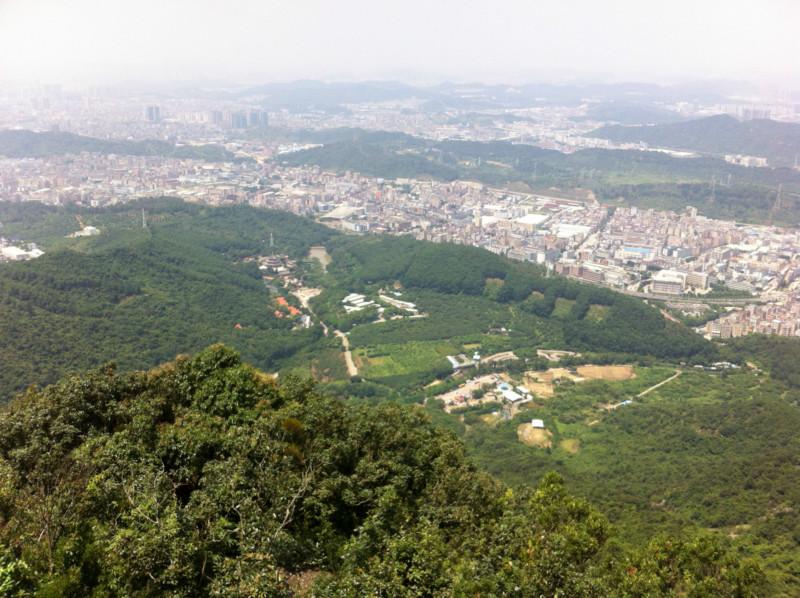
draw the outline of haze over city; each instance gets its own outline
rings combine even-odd
[[[0,596],[318,598],[433,597],[796,598],[800,595],[800,241],[800,0],[557,0],[541,1],[405,0],[0,0]]]
[[[756,4],[743,0],[644,2],[637,0],[500,1],[488,2],[464,0],[384,2],[305,0],[297,2],[250,0],[184,0],[131,2],[116,0],[1,0],[0,5],[0,83],[59,83],[68,86],[110,84],[230,84],[313,78],[332,80],[392,79],[422,82],[449,80],[515,83],[570,80],[675,82],[696,79],[733,78],[784,89],[797,84],[800,41],[795,28],[800,19],[800,4],[791,0],[767,0]]]

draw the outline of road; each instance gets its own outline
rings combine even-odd
[[[333,334],[341,339],[343,348],[345,349],[344,354],[349,376],[358,376],[358,370],[353,360],[351,350],[350,352],[349,340],[347,336],[339,330],[335,330]]]
[[[680,376],[682,371],[677,369],[675,374],[669,378],[645,390],[637,395],[636,398],[640,398],[646,395],[652,391],[657,389]]]

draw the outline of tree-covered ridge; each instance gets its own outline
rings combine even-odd
[[[180,146],[164,141],[153,139],[140,141],[99,139],[66,132],[37,132],[26,130],[0,130],[0,155],[12,158],[40,158],[58,155],[86,152],[105,154],[144,156],[158,156],[183,159],[196,159],[214,162],[233,161],[236,157],[224,148],[217,145],[189,146]]]
[[[18,397],[0,418],[0,588],[8,596],[365,596],[758,596],[765,580],[758,566],[737,560],[710,537],[682,539],[657,538],[641,551],[626,552],[611,542],[612,530],[588,503],[568,496],[559,477],[546,476],[537,489],[508,489],[472,465],[456,438],[432,426],[420,411],[396,406],[356,407],[318,395],[310,386],[291,379],[278,384],[247,365],[227,348],[215,345],[193,358],[182,357],[153,371],[120,375],[110,366]]]
[[[117,238],[120,231],[141,231],[143,213],[149,230],[159,229],[203,245],[207,249],[221,252],[230,257],[237,258],[269,250],[270,233],[273,237],[273,251],[288,254],[295,258],[303,256],[311,245],[322,244],[336,234],[331,229],[285,211],[273,210],[242,205],[215,207],[185,202],[178,198],[162,197],[141,200],[99,208],[90,208],[70,205],[57,207],[35,202],[12,203],[0,201],[0,234],[7,237],[36,242],[47,250],[64,247],[77,248],[84,252],[92,252],[111,243],[125,244],[127,237]],[[103,235],[86,239],[66,239],[67,235],[81,229],[79,220],[85,224],[100,228]]]
[[[376,283],[391,284],[397,281],[404,287],[430,290],[452,296],[453,309],[470,300],[462,297],[489,295],[493,301],[560,328],[560,336],[569,347],[575,349],[626,353],[671,358],[686,358],[703,355],[712,356],[714,352],[712,345],[685,327],[669,322],[658,310],[638,300],[604,288],[576,282],[559,276],[547,276],[540,267],[507,259],[485,250],[469,246],[421,242],[408,238],[384,237],[369,237],[358,239],[338,239],[332,242],[334,260],[330,270],[338,284],[353,289]],[[609,308],[601,322],[587,317],[591,305]],[[555,312],[559,299],[572,306],[563,317]],[[408,327],[433,327],[436,322],[417,322],[412,324],[390,324]],[[496,292],[487,288],[487,280],[501,282]],[[487,328],[494,322],[486,321],[483,325]]]
[[[590,133],[591,136],[603,138],[618,142],[645,142],[653,146],[692,150],[712,154],[741,154],[767,157],[772,166],[790,167],[794,165],[796,156],[800,153],[800,125],[764,119],[740,121],[730,115],[717,115],[685,122],[657,124],[653,126],[626,126],[616,125],[603,127]]]
[[[800,387],[800,339],[776,336],[756,335],[749,335],[728,341],[728,350],[735,355],[741,355],[754,361],[769,371],[773,377],[796,389]]]
[[[328,323],[344,327],[332,310],[349,291],[401,283],[406,288],[438,294],[426,303],[438,311],[429,320],[391,321],[358,329],[356,335],[429,340],[485,332],[493,326],[515,327],[519,348],[549,343],[578,349],[685,358],[706,356],[712,346],[683,327],[668,323],[657,310],[611,291],[550,276],[534,265],[517,263],[476,247],[427,243],[400,237],[348,237],[291,214],[242,206],[215,208],[162,198],[101,209],[50,208],[35,205],[0,205],[1,230],[43,244],[48,253],[34,261],[0,266],[0,354],[6,367],[0,369],[0,393],[5,399],[28,383],[52,383],[67,372],[89,368],[113,358],[123,369],[151,367],[177,353],[195,351],[217,340],[232,345],[258,367],[274,370],[300,349],[306,349],[306,362],[333,348],[320,339],[320,327],[292,331],[288,320],[274,318],[269,291],[254,263],[241,263],[245,257],[276,252],[303,259],[311,245],[328,244],[334,258],[326,277],[309,283],[324,286],[331,310],[320,305],[319,316]],[[64,237],[79,227],[77,219],[100,228],[100,236],[74,239]],[[607,316],[601,323],[586,317],[591,305],[608,307]],[[565,314],[556,311],[557,304],[574,302]],[[297,275],[304,276],[309,269],[302,265]],[[491,280],[503,283],[492,291]],[[142,229],[142,210],[148,226]]]
[[[35,261],[0,265],[0,395],[5,400],[28,383],[52,383],[67,372],[94,367],[113,358],[124,370],[151,367],[181,352],[197,351],[210,343],[222,341],[235,345],[248,359],[265,368],[317,339],[316,330],[291,331],[291,322],[274,317],[269,294],[254,263],[241,263],[242,257],[266,253],[271,232],[277,249],[298,257],[305,254],[309,245],[329,239],[330,230],[290,214],[243,207],[214,209],[173,201],[150,202],[82,213],[84,221],[100,225],[103,235],[73,242],[72,248],[50,252]],[[141,209],[147,210],[148,229],[141,229]],[[74,215],[68,211],[55,211],[74,225]],[[44,230],[39,233],[47,239],[51,232]]]

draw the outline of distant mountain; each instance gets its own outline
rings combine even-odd
[[[769,120],[740,121],[729,115],[718,115],[685,122],[647,126],[606,126],[591,132],[590,136],[602,138],[617,142],[644,142],[652,146],[695,151],[714,155],[729,154],[742,154],[766,157],[772,166],[790,166],[794,164],[795,157],[800,155],[800,124],[786,123]]]
[[[241,97],[256,96],[265,96],[263,102],[265,106],[272,109],[309,110],[342,110],[344,105],[405,99],[415,97],[425,99],[431,98],[434,94],[426,90],[401,83],[388,81],[372,81],[352,83],[347,82],[329,83],[317,81],[297,81],[288,83],[274,83],[249,88],[239,93]]]
[[[13,158],[41,157],[86,152],[109,154],[148,156],[158,156],[215,161],[234,161],[234,155],[220,146],[213,145],[197,146],[180,146],[164,141],[152,139],[139,141],[121,140],[106,140],[64,132],[36,132],[28,130],[0,130],[0,155]]]
[[[545,83],[535,83],[520,85],[445,82],[431,87],[416,86],[394,81],[326,82],[311,80],[300,80],[286,83],[270,83],[251,87],[235,92],[202,90],[203,95],[213,94],[220,99],[234,97],[247,98],[260,97],[264,106],[270,109],[287,109],[297,111],[322,110],[328,112],[340,112],[347,109],[345,105],[416,98],[427,102],[427,108],[433,112],[451,109],[472,110],[523,107],[539,104],[578,105],[588,100],[626,104],[647,104],[686,101],[711,103],[723,101],[730,90],[742,88],[712,83],[677,86],[662,86],[650,83],[626,82],[608,84],[588,83],[574,83],[558,85]]]
[[[589,120],[605,122],[614,122],[625,125],[663,124],[680,122],[686,119],[676,112],[648,104],[628,102],[604,102],[591,106],[584,117],[575,120]]]

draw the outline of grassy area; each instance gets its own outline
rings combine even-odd
[[[361,374],[368,378],[380,378],[390,376],[395,376],[430,370],[439,366],[445,366],[449,363],[446,359],[446,355],[461,352],[461,346],[450,342],[434,341],[413,341],[408,343],[396,344],[382,344],[366,347],[359,347],[355,352],[361,367]]]
[[[585,318],[591,321],[597,322],[601,322],[607,317],[609,310],[608,306],[594,304],[590,305],[590,306]]]
[[[576,301],[572,300],[563,298],[558,298],[555,302],[555,307],[551,315],[554,317],[565,319],[569,317],[572,308]]]
[[[491,426],[478,421],[461,433],[477,463],[511,484],[532,483],[547,471],[556,470],[563,474],[572,490],[598,503],[629,543],[645,542],[650,535],[666,530],[697,529],[734,538],[739,552],[766,560],[776,595],[798,595],[800,582],[794,574],[800,561],[797,545],[800,534],[800,515],[794,507],[800,499],[800,487],[793,481],[800,462],[800,439],[795,432],[800,423],[800,409],[781,398],[786,388],[765,374],[748,370],[717,374],[687,368],[682,375],[631,404],[607,411],[601,405],[616,404],[673,375],[674,367],[636,367],[636,378],[620,382],[592,381],[557,385],[554,396],[506,421],[493,422]],[[533,418],[543,419],[548,433],[548,443],[520,442],[519,429]]]

